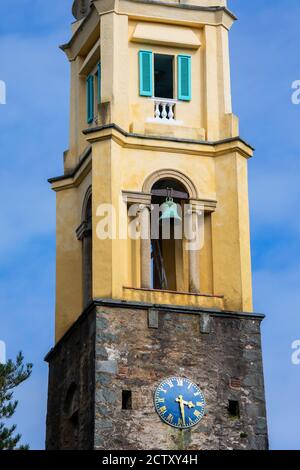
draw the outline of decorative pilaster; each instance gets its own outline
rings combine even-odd
[[[201,286],[200,285],[200,250],[202,246],[203,240],[203,234],[200,233],[200,228],[199,219],[202,214],[203,216],[203,210],[201,210],[199,206],[195,205],[188,211],[189,223],[189,240],[188,244],[189,260],[189,289],[191,293],[200,293]]]
[[[151,247],[150,224],[150,217],[149,206],[141,204],[139,208],[139,215],[141,242],[140,240],[141,248],[141,287],[149,289],[151,288]]]

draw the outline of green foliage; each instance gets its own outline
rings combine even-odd
[[[17,357],[15,362],[10,360],[5,364],[0,364],[0,450],[15,450],[21,438],[19,434],[14,435],[17,427],[14,425],[10,428],[5,427],[3,420],[10,419],[14,414],[18,404],[18,402],[13,400],[13,390],[19,385],[30,377],[32,370],[32,364],[28,364],[24,365],[23,362],[24,358],[21,352],[20,352]],[[18,450],[27,450],[29,446],[20,446]]]

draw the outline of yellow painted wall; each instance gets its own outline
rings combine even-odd
[[[93,223],[93,297],[179,304],[247,311],[252,311],[251,271],[247,169],[247,159],[253,155],[250,147],[238,140],[238,120],[232,115],[231,102],[228,33],[233,21],[229,13],[175,8],[127,1],[97,0],[90,16],[85,20],[64,49],[71,63],[70,147],[65,157],[65,170],[68,175],[80,162],[81,155],[90,144],[92,151],[84,165],[64,180],[53,183],[53,189],[57,191],[57,268],[56,335],[57,341],[79,316],[83,310],[82,243],[76,238],[76,230],[82,221],[82,204],[87,190],[92,183]],[[127,207],[122,198],[122,191],[143,192],[144,183],[152,173],[169,169],[184,174],[196,188],[196,200],[217,201],[216,211],[205,214],[205,244],[199,255],[200,283],[202,296],[185,293],[148,292],[140,289],[140,242],[129,240],[100,240],[97,236],[97,225],[101,219],[97,211],[102,204],[112,204],[122,227],[128,227]],[[143,48],[157,53],[192,55],[192,101],[176,103],[176,119],[183,122],[181,126],[153,124],[147,122],[153,115],[154,105],[151,99],[139,96],[138,53]],[[102,63],[101,104],[96,121],[88,127],[86,120],[86,77],[79,73],[100,37],[99,51],[92,54],[94,63],[98,56]],[[152,44],[132,41],[136,27],[146,23],[157,39],[164,27],[170,37],[170,44]],[[183,272],[183,279],[176,281],[181,291],[188,291],[188,255],[185,251],[177,268],[177,278]],[[126,135],[116,129],[101,129],[85,136],[83,130],[112,123],[129,133],[142,134],[144,138],[134,135]],[[189,4],[207,6],[225,5],[226,1],[189,0]],[[233,140],[209,145],[204,141],[217,142],[223,139]],[[196,42],[193,46],[183,45],[191,39]],[[178,43],[174,47],[174,24]],[[154,134],[160,136],[161,140],[150,138]],[[196,139],[193,143],[183,139]],[[169,137],[178,137],[173,142]]]
[[[96,124],[89,125],[86,121],[86,77],[79,73],[91,50],[100,39],[98,56],[94,53],[91,59],[91,66],[96,59],[102,61],[102,81],[101,88],[102,104],[96,117],[99,125],[107,124],[113,122],[125,130],[148,134],[173,135],[183,138],[196,138],[202,140],[218,140],[238,135],[238,120],[232,115],[231,98],[228,33],[234,19],[229,14],[211,11],[183,9],[127,1],[97,0],[89,20],[82,23],[65,49],[71,64],[71,91],[70,148],[65,165],[66,171],[77,164],[86,144],[81,131]],[[151,99],[139,96],[138,73],[138,52],[141,49],[151,50],[155,53],[177,54],[188,54],[192,56],[192,102],[179,101],[176,105],[176,119],[181,122],[181,126],[158,126],[147,123],[148,119],[154,117],[154,104]],[[153,33],[164,28],[170,32],[170,43],[162,45],[139,42],[133,42],[132,38],[136,27],[147,23]],[[188,44],[184,45],[186,32],[194,35],[201,45],[197,48],[191,48]],[[176,28],[176,37],[181,46],[174,46],[172,28]],[[197,0],[189,4],[205,6],[209,3]],[[213,1],[214,6],[222,5],[227,2]],[[175,99],[177,94],[176,77],[175,72]]]
[[[228,155],[215,157],[204,157],[141,149],[126,149],[113,142],[110,148],[111,155],[105,154],[109,150],[108,141],[100,141],[94,144],[96,159],[100,161],[99,155],[104,164],[111,166],[100,172],[101,176],[94,177],[93,183],[94,191],[94,204],[98,205],[104,202],[103,189],[107,183],[110,187],[110,198],[118,215],[120,194],[125,190],[141,192],[146,178],[152,173],[161,169],[171,168],[183,173],[190,178],[198,189],[200,199],[216,199],[218,203],[216,212],[212,216],[212,236],[207,220],[206,233],[208,245],[212,244],[212,255],[208,251],[203,254],[203,264],[208,263],[208,259],[212,256],[213,264],[206,279],[203,273],[203,285],[210,289],[204,293],[213,293],[217,295],[225,295],[227,308],[234,310],[251,310],[251,275],[249,249],[249,228],[247,196],[247,179],[246,170],[247,160],[234,153]],[[112,254],[114,260],[110,266],[106,257],[99,261],[103,269],[111,269],[112,283],[111,289],[119,296],[123,286],[128,284],[128,269],[126,265],[127,256],[121,266],[119,262],[128,247],[126,242],[115,240],[109,243],[113,246]],[[98,282],[94,279],[95,297],[104,297],[109,290],[100,275]],[[121,208],[120,220],[124,226],[128,223],[124,204]],[[95,240],[95,247],[99,246],[103,246],[103,241]],[[209,292],[212,288],[210,279],[213,274],[213,291]],[[97,251],[94,258],[100,258]],[[250,294],[242,294],[243,289]]]
[[[204,127],[202,111],[204,103],[203,94],[203,83],[200,79],[203,74],[203,56],[201,47],[196,50],[180,47],[164,46],[160,46],[156,44],[146,44],[131,42],[130,39],[138,23],[132,20],[129,25],[129,81],[130,87],[129,91],[130,113],[130,124],[133,131],[144,133],[146,120],[154,117],[154,103],[152,99],[139,96],[139,61],[138,54],[140,50],[148,50],[153,52],[153,54],[165,54],[174,56],[174,98],[177,99],[177,56],[181,54],[192,56],[192,99],[190,102],[178,101],[176,105],[176,120],[184,122],[183,127],[200,128]],[[202,29],[191,28],[195,35],[202,41]],[[153,30],[158,26],[154,23],[151,23]],[[167,29],[170,26],[164,25]],[[188,28],[181,27],[184,30]]]
[[[57,317],[56,328],[56,337],[60,337],[72,324],[82,311],[83,307],[82,278],[82,245],[77,239],[76,234],[76,230],[82,221],[82,209],[85,195],[91,183],[91,175],[88,175],[78,187],[66,189],[62,191],[57,191],[57,200],[56,209],[57,213],[56,230],[56,310]]]

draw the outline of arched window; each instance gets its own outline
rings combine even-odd
[[[151,200],[153,207],[162,209],[159,224],[156,231],[151,230],[152,237],[151,244],[151,276],[153,289],[178,291],[183,290],[183,239],[175,237],[175,224],[181,224],[181,233],[183,233],[182,226],[183,212],[183,205],[189,201],[189,194],[183,185],[175,179],[162,179],[154,184],[151,191]],[[168,206],[164,206],[167,200],[176,204],[172,207],[178,215],[178,219],[174,218],[174,212],[169,219]],[[164,233],[162,216],[167,216],[167,229]],[[153,238],[153,232],[157,235]],[[154,220],[157,220],[157,216]]]
[[[82,263],[83,297],[83,307],[86,307],[92,299],[92,279],[93,275],[92,264],[92,198],[91,188],[89,188],[85,197],[82,214],[82,222],[80,226],[77,230],[77,234],[78,240],[82,241]]]
[[[62,427],[61,436],[61,440],[63,445],[65,449],[77,449],[78,444],[79,430],[79,391],[77,386],[74,381],[68,388],[65,396],[64,405],[63,412],[64,410],[64,424]]]
[[[76,425],[78,421],[78,411],[79,407],[78,398],[78,389],[76,383],[73,382],[69,387],[66,394],[64,406],[64,410],[67,417],[74,425]]]

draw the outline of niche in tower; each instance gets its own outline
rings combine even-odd
[[[151,288],[159,290],[184,291],[184,261],[183,236],[178,239],[178,224],[181,224],[181,233],[184,233],[183,227],[184,207],[189,201],[189,196],[185,188],[181,183],[174,179],[162,179],[155,183],[151,190],[153,208],[151,220],[151,275],[152,283]],[[177,206],[177,211],[179,216],[182,220],[176,220],[176,218],[170,218],[169,221],[163,222],[161,218],[163,214],[163,206],[168,199],[173,201]],[[166,239],[166,232],[165,228],[169,225],[169,232]],[[154,223],[156,223],[156,229],[152,228]],[[160,208],[160,212],[158,215],[158,208]],[[155,232],[157,236],[153,236]]]

